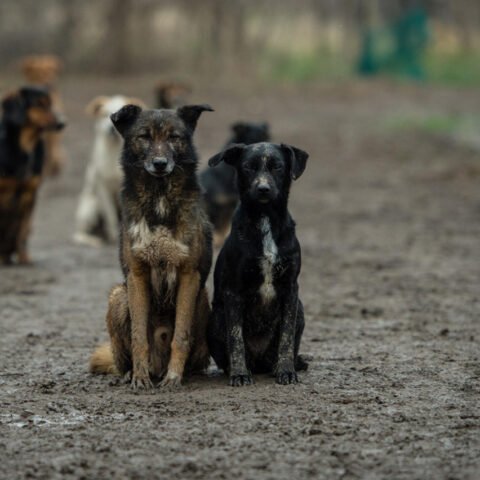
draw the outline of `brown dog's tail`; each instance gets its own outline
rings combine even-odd
[[[89,369],[91,373],[98,374],[116,374],[118,373],[114,363],[113,355],[110,343],[104,343],[98,347],[92,354],[90,360]]]

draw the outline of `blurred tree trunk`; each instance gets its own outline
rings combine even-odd
[[[106,21],[107,26],[106,45],[111,54],[110,55],[109,69],[111,73],[118,74],[123,74],[129,71],[132,66],[129,44],[131,40],[129,36],[129,18],[132,10],[133,0],[113,0]]]

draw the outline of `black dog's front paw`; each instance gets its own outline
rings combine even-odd
[[[298,383],[298,377],[296,372],[294,371],[282,371],[276,373],[276,383],[283,385],[293,384]]]
[[[238,387],[239,386],[250,385],[254,383],[252,377],[250,373],[245,373],[247,374],[234,374],[230,376],[229,383],[230,386]]]

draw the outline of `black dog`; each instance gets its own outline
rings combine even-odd
[[[229,232],[232,218],[234,211],[238,203],[238,192],[236,187],[235,174],[235,169],[224,163],[223,163],[214,168],[208,168],[203,171],[200,176],[200,181],[205,191],[204,196],[205,206],[210,220],[214,228],[214,245],[220,248]],[[233,134],[224,148],[232,144],[240,143],[248,145],[259,142],[270,141],[269,127],[267,123],[257,123],[239,122],[230,126]]]
[[[4,97],[2,104],[2,119],[0,125],[0,263],[11,264],[11,257],[16,253],[19,264],[31,263],[27,248],[27,241],[37,193],[41,181],[45,158],[45,151],[43,137],[47,130],[61,130],[64,126],[64,122],[52,109],[51,97],[46,89],[37,87],[24,87]]]
[[[208,338],[210,352],[219,367],[229,373],[231,386],[245,385],[252,383],[251,373],[275,373],[277,384],[297,383],[297,370],[306,369],[308,364],[297,354],[304,326],[303,306],[299,298],[297,280],[301,265],[301,251],[295,232],[295,224],[287,209],[287,205],[291,181],[297,179],[304,171],[309,154],[292,146],[267,143],[260,143],[249,146],[233,145],[210,159],[209,165],[216,166],[222,161],[236,168],[240,205],[234,216],[231,232],[220,253],[215,267],[213,312],[209,321]]]

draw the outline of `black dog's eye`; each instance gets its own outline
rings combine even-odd
[[[150,140],[151,138],[151,134],[148,132],[143,132],[138,135],[138,138],[146,140]]]
[[[279,172],[283,171],[283,165],[279,164],[275,164],[277,165],[274,165],[272,169],[277,172]]]
[[[169,136],[169,140],[172,141],[177,141],[181,139],[181,136],[177,134],[172,134]]]

